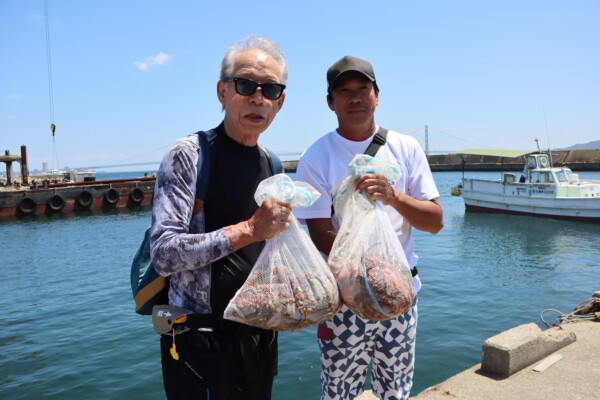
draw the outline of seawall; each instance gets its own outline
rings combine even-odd
[[[427,158],[432,171],[523,171],[525,162],[524,157],[508,158],[510,157],[498,157],[475,155],[463,155],[452,153],[448,154],[429,155]],[[556,166],[565,166],[574,171],[600,171],[600,149],[592,150],[576,150],[552,151],[551,155],[552,159],[552,164]],[[282,161],[286,172],[296,172],[298,161]]]
[[[462,155],[454,153],[450,154],[430,155],[427,157],[432,171],[463,171],[461,170],[470,171],[522,171],[524,167],[525,161],[524,157],[499,157],[475,155]],[[552,164],[555,166],[565,166],[574,171],[600,171],[600,149],[593,150],[581,150],[551,151]]]

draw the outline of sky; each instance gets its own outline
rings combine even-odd
[[[415,137],[431,155],[473,148],[535,150],[535,137],[543,148],[560,148],[600,139],[600,0],[408,1],[254,1],[56,0],[0,0],[0,148],[18,156],[21,145],[26,145],[30,170],[41,169],[44,162],[51,168],[106,166],[160,161],[170,142],[187,134],[216,127],[224,117],[215,92],[222,58],[230,45],[252,34],[276,41],[289,62],[289,76],[284,106],[259,142],[290,160],[320,137],[337,127],[336,116],[326,105],[326,69],[345,54],[371,61],[380,90],[376,121],[386,128]],[[50,130],[50,123],[57,125],[54,138]]]

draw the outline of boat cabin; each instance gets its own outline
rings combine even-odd
[[[550,160],[547,154],[531,154],[526,157],[526,160],[527,168],[531,169],[542,168],[547,168],[551,166],[550,164]]]
[[[578,174],[573,174],[571,170],[567,167],[555,168],[552,167],[548,154],[531,154],[526,157],[526,166],[522,177],[520,183],[553,184],[576,182],[579,178]]]

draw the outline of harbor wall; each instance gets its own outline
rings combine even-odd
[[[454,153],[448,154],[440,154],[427,156],[428,161],[432,171],[475,171],[523,171],[525,163],[525,158],[521,156],[513,158],[507,157],[499,157],[476,155],[462,155]],[[552,162],[554,166],[565,166],[574,171],[600,171],[600,149],[595,149],[591,150],[575,150],[553,151],[551,153]],[[286,172],[296,172],[298,161],[282,161]]]
[[[462,155],[453,153],[451,154],[430,155],[427,157],[432,171],[463,171],[484,171],[523,171],[525,163],[525,158],[521,156],[513,158],[507,157],[499,157],[476,155]],[[555,166],[565,166],[574,171],[600,171],[600,149],[592,150],[577,150],[555,151],[551,151],[552,164]]]

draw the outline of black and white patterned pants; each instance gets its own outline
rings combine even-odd
[[[412,385],[412,378],[414,370],[414,352],[416,340],[417,316],[417,299],[408,312],[396,318],[384,321],[370,321],[362,319],[345,306],[331,319],[318,327],[318,334],[322,368],[321,376],[322,390],[322,400],[351,400],[362,393],[369,365],[372,359],[372,384],[373,394],[383,400],[393,400],[408,399]]]

